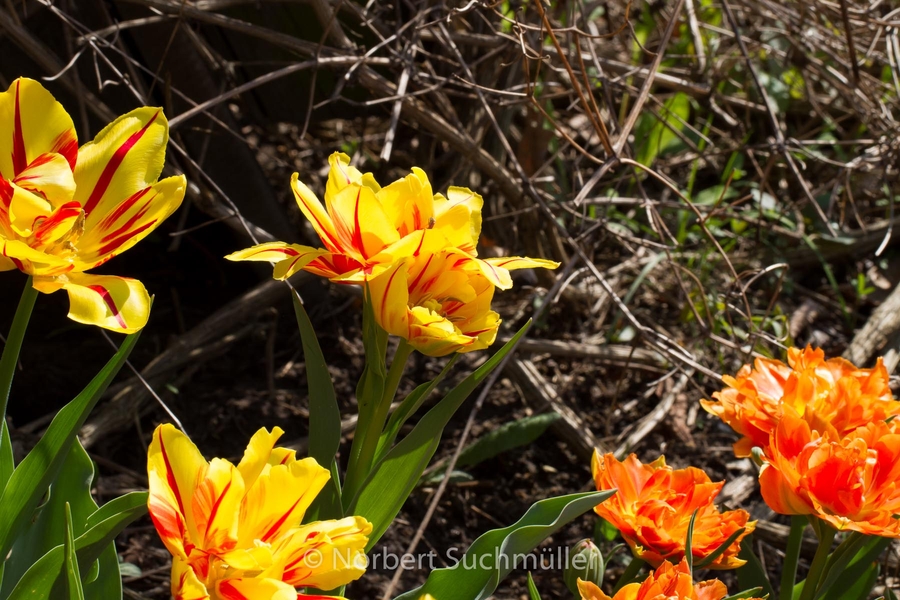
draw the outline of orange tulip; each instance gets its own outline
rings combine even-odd
[[[791,409],[787,410],[774,431],[760,475],[761,492],[766,503],[777,513],[815,515],[839,530],[849,530],[883,537],[900,538],[900,520],[894,517],[900,513],[900,431],[896,422],[874,421],[841,437],[834,429],[821,432],[812,428],[807,420]]]
[[[608,596],[594,583],[578,580],[578,587],[582,600],[721,600],[727,596],[727,587],[720,581],[715,579],[697,583],[693,582],[691,572],[685,558],[677,566],[665,561],[641,583],[631,583],[624,586],[612,597]]]
[[[793,348],[788,349],[788,365],[773,359],[756,359],[753,368],[746,364],[735,378],[726,375],[722,377],[728,388],[712,395],[717,401],[701,400],[704,409],[720,418],[743,437],[733,446],[736,456],[749,456],[753,447],[767,448],[769,437],[781,419],[787,405],[799,415],[808,415],[809,423],[818,423],[817,428],[833,427],[842,436],[866,424],[900,414],[900,403],[893,400],[888,384],[889,375],[880,358],[873,369],[860,369],[844,359],[836,358],[825,360],[823,350],[808,347],[804,350]]]
[[[665,560],[681,560],[685,554],[685,545],[691,516],[697,511],[692,540],[692,555],[697,562],[712,554],[733,534],[741,528],[745,531],[707,568],[718,569],[732,569],[745,563],[737,557],[741,540],[755,529],[755,521],[749,521],[749,514],[742,510],[720,512],[712,503],[725,482],[712,483],[704,471],[693,467],[677,470],[667,466],[663,456],[645,466],[633,454],[620,462],[611,454],[601,455],[596,451],[592,461],[592,470],[597,490],[617,489],[617,493],[595,508],[595,512],[618,529],[636,556],[654,566],[658,566]]]
[[[301,524],[305,512],[329,478],[329,473],[311,458],[297,460],[294,451],[273,446],[283,432],[277,427],[270,433],[263,428],[253,436],[238,466],[217,458],[208,463],[188,437],[169,424],[157,427],[148,453],[149,513],[164,544],[173,555],[172,592],[175,600],[294,600],[309,597],[297,594],[295,587],[333,589],[360,577],[365,569],[365,548],[372,525],[360,516]]]
[[[34,288],[47,294],[65,288],[70,298],[69,319],[125,333],[132,333],[146,325],[150,307],[149,295],[140,281],[114,276],[89,274],[84,271],[98,267],[146,237],[181,204],[185,191],[185,177],[179,176],[157,181],[162,171],[169,127],[161,109],[144,107],[123,115],[99,132],[95,139],[79,148],[73,121],[53,96],[36,81],[20,77],[0,97],[0,270],[18,269],[32,276]]]

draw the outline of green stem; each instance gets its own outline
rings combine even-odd
[[[5,419],[9,395],[23,340],[38,293],[32,286],[32,278],[29,276],[19,302],[0,360],[0,418]]]
[[[781,577],[779,593],[779,600],[792,600],[798,562],[802,544],[803,531],[807,523],[807,518],[802,515],[796,515],[791,517],[791,523],[789,537]]]
[[[365,425],[365,429],[356,431],[355,436],[361,436],[360,441],[359,452],[355,460],[348,467],[344,493],[349,494],[351,498],[359,491],[359,487],[371,469],[382,431],[385,425],[390,408],[397,390],[409,357],[414,349],[406,340],[401,339],[393,358],[385,382],[382,396],[375,407],[372,416]]]
[[[635,557],[626,567],[619,580],[614,590],[614,594],[626,585],[636,579],[645,562],[641,559]]]
[[[819,544],[810,567],[810,569],[804,584],[799,600],[813,600],[827,563],[836,530],[824,523],[820,523],[817,529],[819,534]]]

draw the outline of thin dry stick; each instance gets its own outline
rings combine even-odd
[[[672,16],[660,41],[659,48],[653,62],[649,68],[649,73],[642,86],[637,100],[619,134],[613,146],[613,153],[618,157],[622,151],[648,97],[657,72],[664,56],[666,48],[679,18],[684,0],[678,0],[672,12]]]

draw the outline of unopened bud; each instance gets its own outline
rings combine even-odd
[[[564,581],[566,585],[576,598],[580,597],[576,580],[580,579],[602,586],[605,570],[605,563],[601,551],[591,539],[584,539],[573,546],[568,563],[564,571]]]

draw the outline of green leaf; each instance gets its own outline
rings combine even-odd
[[[347,501],[355,496],[367,473],[367,465],[360,465],[361,456],[368,434],[376,417],[378,406],[383,396],[387,374],[385,359],[387,347],[388,335],[378,324],[375,318],[371,302],[365,301],[363,313],[363,341],[365,352],[365,368],[356,389],[358,408],[358,420],[350,452],[346,477],[343,492],[344,506],[347,507]],[[381,424],[376,435],[381,435]]]
[[[619,536],[619,531],[613,524],[599,516],[595,522],[593,530],[593,538],[598,545],[604,541],[611,542]]]
[[[486,434],[462,450],[457,462],[458,467],[474,466],[501,453],[530,444],[546,431],[548,427],[561,418],[560,413],[551,412],[528,417],[507,423],[495,430]]]
[[[686,533],[685,548],[684,552],[688,567],[691,572],[693,571],[693,558],[692,545],[693,531],[697,514],[699,509],[698,509],[693,512]]]
[[[686,94],[679,92],[670,97],[659,111],[662,121],[649,111],[641,116],[635,129],[635,139],[638,147],[636,161],[646,166],[651,166],[655,159],[667,150],[682,142],[675,131],[682,132],[690,113],[690,99]]]
[[[299,330],[301,337],[308,384],[309,406],[309,455],[321,465],[326,466],[331,464],[339,448],[341,437],[341,417],[330,374],[311,322],[298,294],[294,290],[292,297]]]
[[[21,347],[27,327],[38,292],[32,285],[32,278],[28,276],[15,315],[0,358],[0,419],[5,421],[7,405],[14,375],[18,360]]]
[[[844,600],[852,598],[860,598],[865,599],[872,587],[863,590],[857,586],[858,582],[869,577],[872,566],[876,565],[877,557],[889,546],[891,539],[858,534],[847,538],[834,552],[832,556],[836,560],[830,560],[826,567],[826,574],[815,596],[817,600]],[[841,546],[847,545],[846,550],[841,553]]]
[[[497,429],[488,433],[464,448],[461,452],[456,464],[464,478],[471,480],[471,476],[462,472],[463,468],[476,465],[504,452],[530,444],[546,431],[548,427],[562,417],[556,411],[532,416],[506,423]],[[428,468],[430,474],[423,477],[421,483],[430,484],[438,482],[442,479],[446,464],[446,460],[442,460]]]
[[[852,577],[848,576],[837,581],[832,587],[825,589],[822,598],[829,600],[866,600],[870,597],[872,590],[877,582],[880,571],[880,564],[876,562],[864,563],[865,568],[860,571]]]
[[[380,438],[376,455],[376,462],[383,458],[386,453],[393,445],[400,430],[410,416],[417,411],[435,388],[446,376],[459,357],[458,352],[450,359],[437,377],[431,381],[419,385],[403,400],[398,408],[391,414],[385,429]]]
[[[75,443],[69,452],[58,477],[51,486],[49,499],[39,510],[36,517],[19,536],[7,563],[7,573],[11,576],[5,579],[1,599],[11,592],[10,599],[24,593],[26,598],[47,598],[53,600],[66,595],[65,556],[66,506],[72,516],[74,546],[79,563],[85,597],[90,600],[104,600],[121,597],[121,581],[113,539],[126,526],[147,512],[147,492],[134,492],[112,500],[99,509],[90,494],[91,484],[95,474],[93,465],[80,443]]]
[[[385,532],[418,481],[436,451],[446,424],[472,392],[491,372],[513,348],[517,341],[530,328],[530,320],[515,336],[487,361],[452,390],[436,405],[424,415],[411,432],[385,455],[384,459],[377,463],[348,507],[347,514],[363,516],[373,524],[367,549],[371,549]]]
[[[541,600],[540,594],[534,582],[531,571],[529,571],[527,575],[527,584],[529,596],[529,600]]]
[[[427,593],[440,600],[484,600],[493,594],[499,584],[516,566],[515,562],[531,552],[543,541],[564,525],[593,508],[615,493],[615,489],[602,492],[587,492],[542,500],[532,505],[522,518],[514,524],[505,528],[489,531],[478,538],[454,566],[434,570],[429,575],[424,585],[399,596],[394,600],[415,600]]]
[[[37,505],[59,473],[78,431],[94,406],[125,362],[139,336],[138,332],[127,337],[116,354],[79,395],[57,413],[44,435],[35,447],[22,461],[14,471],[0,498],[0,556],[6,556],[15,542],[18,535],[28,524]]]
[[[760,562],[753,552],[753,546],[752,535],[744,537],[741,543],[741,550],[739,554],[739,558],[747,562],[736,570],[739,587],[744,589],[757,588],[761,588],[770,599],[776,598],[765,571]]]
[[[5,417],[0,422],[0,489],[4,489],[8,481],[14,470],[14,459],[9,430]]]
[[[764,590],[760,587],[752,588],[727,597],[722,600],[741,600],[749,598],[759,597],[759,594]]]
[[[66,533],[64,549],[64,556],[68,596],[69,600],[84,600],[84,591],[81,584],[81,578],[77,559],[75,551],[75,547],[71,508],[68,502],[65,505],[66,529]]]

